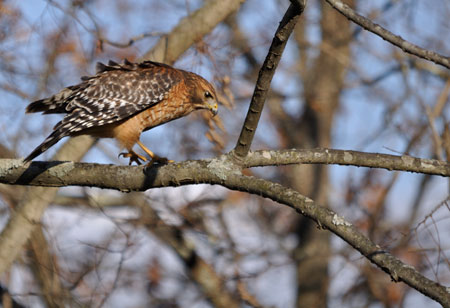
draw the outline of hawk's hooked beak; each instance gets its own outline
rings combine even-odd
[[[214,116],[216,116],[218,112],[218,103],[214,100],[212,100],[207,102],[207,109],[209,109],[213,115]]]

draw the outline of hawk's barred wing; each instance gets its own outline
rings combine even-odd
[[[166,98],[171,88],[182,80],[182,73],[166,65],[148,61],[138,64],[131,63],[127,61],[122,65],[112,62],[107,65],[97,64],[97,74],[92,77],[82,77],[83,82],[77,85],[66,88],[59,93],[47,99],[34,102],[27,107],[27,112],[62,113],[68,113],[63,119],[55,125],[53,133],[33,152],[24,160],[28,162],[64,137],[93,127],[97,127],[123,120],[157,104]]]

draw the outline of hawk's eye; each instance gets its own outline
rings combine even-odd
[[[204,94],[205,98],[213,98],[213,97],[209,91],[206,91]]]

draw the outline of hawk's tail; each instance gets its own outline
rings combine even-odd
[[[24,159],[24,163],[28,162],[32,160],[44,152],[59,141],[61,139],[66,136],[68,136],[66,132],[59,130],[55,130],[57,131],[54,131],[35,149]]]

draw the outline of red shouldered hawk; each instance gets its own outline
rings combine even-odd
[[[126,157],[130,158],[130,165],[133,161],[140,165],[140,160],[147,161],[145,157],[134,152],[132,148],[136,143],[154,160],[161,159],[142,144],[139,139],[142,132],[157,126],[187,115],[196,109],[209,109],[215,116],[218,106],[215,90],[211,84],[199,75],[172,67],[165,64],[148,61],[140,63],[131,63],[126,60],[121,65],[111,61],[106,65],[97,62],[97,74],[91,77],[82,77],[82,82],[77,85],[67,87],[52,97],[36,101],[27,106],[26,112],[60,113],[66,113],[65,117],[55,125],[52,132],[24,161],[30,161],[67,136],[86,135],[103,138],[115,138],[129,153],[120,153]]]

